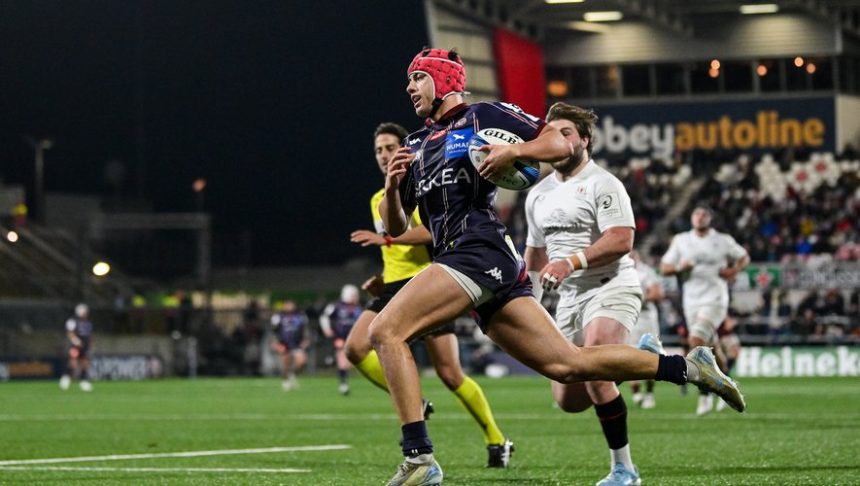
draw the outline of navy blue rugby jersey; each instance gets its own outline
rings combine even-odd
[[[470,105],[462,104],[449,111],[443,118],[427,127],[409,135],[404,143],[417,156],[399,186],[401,201],[408,215],[417,204],[423,220],[432,233],[435,256],[439,255],[464,235],[479,237],[483,234],[503,235],[506,229],[497,216],[494,205],[497,186],[480,176],[468,157],[468,142],[475,133],[486,128],[500,128],[516,134],[526,141],[536,138],[545,125],[543,121],[524,112],[517,106],[509,103],[491,103],[481,102]]]
[[[280,312],[272,316],[272,322],[278,337],[281,342],[286,344],[299,343],[304,337],[305,327],[308,323],[308,318],[304,313],[298,312]]]
[[[364,309],[360,305],[341,302],[337,302],[328,306],[324,312],[330,320],[331,329],[336,337],[346,338],[353,326],[360,316]]]
[[[66,329],[73,332],[85,345],[88,344],[93,333],[93,322],[87,319],[81,319],[77,317],[70,317],[66,323]]]

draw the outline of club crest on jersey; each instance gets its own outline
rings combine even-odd
[[[448,129],[447,128],[441,131],[435,132],[429,137],[431,141],[441,137],[447,134],[448,133]]]
[[[429,192],[435,187],[439,187],[461,183],[472,184],[472,178],[465,166],[458,169],[452,168],[445,168],[433,174],[418,181],[416,188],[416,194],[419,198]]]
[[[464,127],[468,122],[468,119],[466,118],[461,118],[454,124],[454,128],[457,129]]]
[[[468,142],[474,134],[474,130],[470,127],[465,129],[457,130],[450,132],[446,138],[445,147],[445,159],[448,160],[465,155],[468,149]]]

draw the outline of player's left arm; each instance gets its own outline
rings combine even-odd
[[[302,318],[302,328],[301,335],[302,333],[302,338],[300,342],[300,347],[303,351],[309,349],[310,343],[309,320],[305,314]]]
[[[633,249],[634,235],[634,221],[631,201],[622,183],[614,177],[607,177],[596,186],[594,196],[594,213],[597,226],[602,232],[600,238],[587,247],[568,257],[550,262],[541,272],[541,279],[545,287],[557,288],[563,280],[575,271],[607,265],[618,260]]]
[[[605,230],[599,239],[583,250],[569,257],[549,262],[540,272],[541,281],[545,289],[553,289],[558,287],[562,281],[575,271],[583,269],[603,266],[616,261],[631,251],[633,247],[634,231],[633,227],[612,227]]]
[[[658,281],[654,281],[646,286],[644,298],[645,302],[659,302],[663,300],[664,296],[664,291],[662,285]]]
[[[729,256],[735,260],[733,264],[724,268],[720,269],[719,273],[720,277],[726,280],[732,280],[751,262],[747,251],[730,236],[726,236],[729,241]]]
[[[556,128],[550,125],[544,125],[537,137],[532,140],[523,143],[507,145],[486,145],[479,149],[488,153],[482,164],[478,167],[478,171],[482,177],[490,179],[499,171],[512,166],[517,159],[526,159],[544,162],[555,162],[570,156],[573,152],[572,147]]]

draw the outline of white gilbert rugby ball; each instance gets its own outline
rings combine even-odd
[[[500,187],[515,190],[523,190],[535,184],[539,180],[540,171],[539,162],[528,160],[516,160],[514,165],[489,180]],[[486,128],[473,135],[469,142],[468,149],[469,158],[476,169],[480,166],[488,154],[479,150],[480,146],[523,143],[523,139],[517,135],[506,130],[493,128]]]

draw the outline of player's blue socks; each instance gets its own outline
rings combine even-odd
[[[427,433],[425,420],[406,424],[401,427],[402,433],[402,450],[405,457],[412,457],[424,454],[429,454],[433,452],[433,448],[432,443]]]
[[[659,381],[668,381],[680,385],[687,383],[687,361],[683,356],[677,355],[666,356],[664,355],[658,355],[658,367],[655,379]]]

